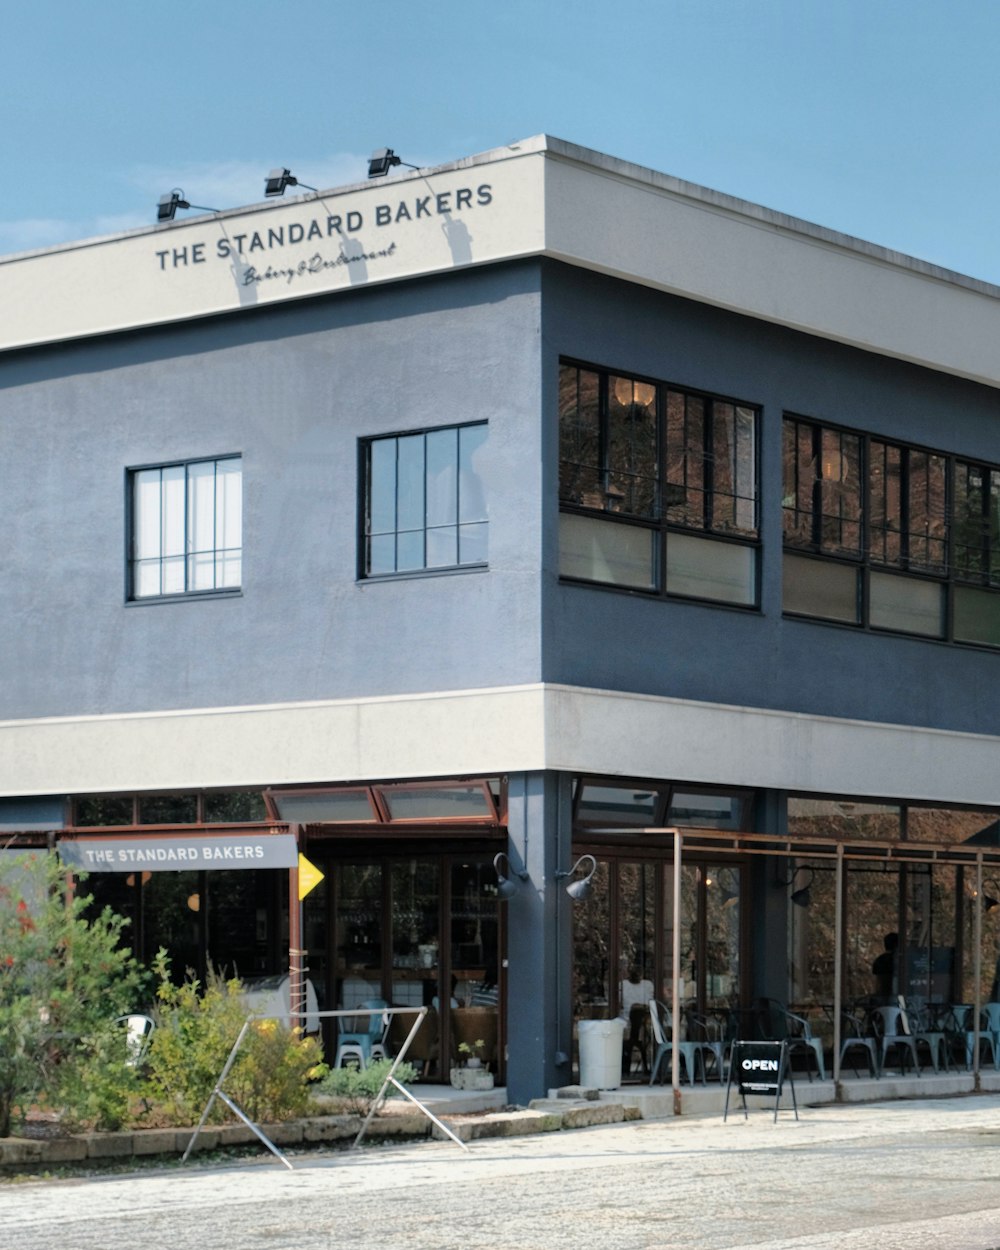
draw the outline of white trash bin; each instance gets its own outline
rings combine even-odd
[[[580,1083],[582,1087],[607,1090],[620,1088],[625,1022],[618,1018],[610,1020],[585,1020],[579,1022],[578,1029]]]

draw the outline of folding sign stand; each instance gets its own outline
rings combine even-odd
[[[412,1015],[416,1017],[410,1031],[396,1055],[369,1113],[352,1145],[352,1149],[359,1145],[368,1127],[387,1095],[388,1087],[392,1085],[420,1110],[437,1127],[464,1150],[469,1148],[423,1104],[395,1079],[395,1073],[404,1060],[407,1052],[429,1008],[424,1006],[419,1008],[389,1007],[372,1009],[360,1008],[310,1012],[311,1017],[333,1018],[380,1014],[388,1019],[394,1015]],[[269,1016],[252,1013],[244,1023],[205,1108],[201,1118],[182,1157],[182,1162],[186,1162],[200,1133],[204,1127],[215,1099],[220,1099],[260,1140],[289,1170],[294,1170],[288,1159],[225,1092],[223,1086],[249,1028],[255,1020],[270,1019],[287,1019],[287,1015]]]
[[[748,1118],[746,1094],[774,1096],[774,1123],[777,1119],[782,1089],[786,1079],[792,1095],[792,1103],[796,1121],[798,1117],[794,1080],[788,1058],[787,1041],[761,1042],[735,1041],[732,1046],[724,1112],[724,1123],[728,1116],[730,1092],[734,1083],[742,1099],[745,1118]]]

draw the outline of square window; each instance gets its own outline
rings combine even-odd
[[[483,459],[487,429],[486,422],[369,440],[363,445],[365,485],[362,575],[368,578],[399,573],[485,565],[487,557],[487,521],[484,484]]]
[[[134,600],[238,590],[241,584],[242,554],[242,463],[238,456],[137,469],[130,472],[129,597]]]

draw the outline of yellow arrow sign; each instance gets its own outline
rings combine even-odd
[[[298,896],[300,902],[324,879],[325,874],[300,853],[298,857],[298,867],[299,877]]]

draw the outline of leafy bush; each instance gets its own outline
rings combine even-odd
[[[330,1069],[316,1088],[319,1094],[337,1099],[342,1103],[344,1110],[367,1117],[392,1065],[392,1060],[375,1060],[365,1069],[348,1066]],[[396,1069],[395,1078],[404,1085],[415,1080],[416,1071],[411,1064],[403,1063]],[[398,1091],[391,1084],[387,1090],[387,1097],[399,1097]]]
[[[203,1112],[249,1014],[239,979],[226,980],[211,971],[204,987],[191,975],[180,985],[171,984],[166,953],[159,951],[154,966],[160,981],[154,1014],[157,1024],[149,1050],[146,1095],[156,1106],[157,1123],[195,1124]],[[300,1115],[307,1105],[310,1082],[325,1071],[320,1044],[274,1020],[258,1020],[249,1026],[223,1088],[228,1096],[254,1121],[280,1121]],[[210,1117],[217,1123],[233,1117],[226,1105],[216,1098]]]
[[[143,972],[120,940],[126,921],[108,908],[88,920],[83,916],[93,899],[69,889],[66,874],[53,853],[39,851],[16,857],[0,858],[0,1137],[10,1135],[12,1122],[23,1119],[31,1105],[43,1098],[58,1109],[61,1099],[79,1094],[87,1085],[86,1065],[95,1052],[90,1040],[109,1033],[113,1019],[142,1001]],[[106,1109],[90,1108],[102,1122],[116,1120],[120,1112],[118,1091],[111,1091]],[[112,1071],[121,1076],[124,1063],[116,1062]]]

